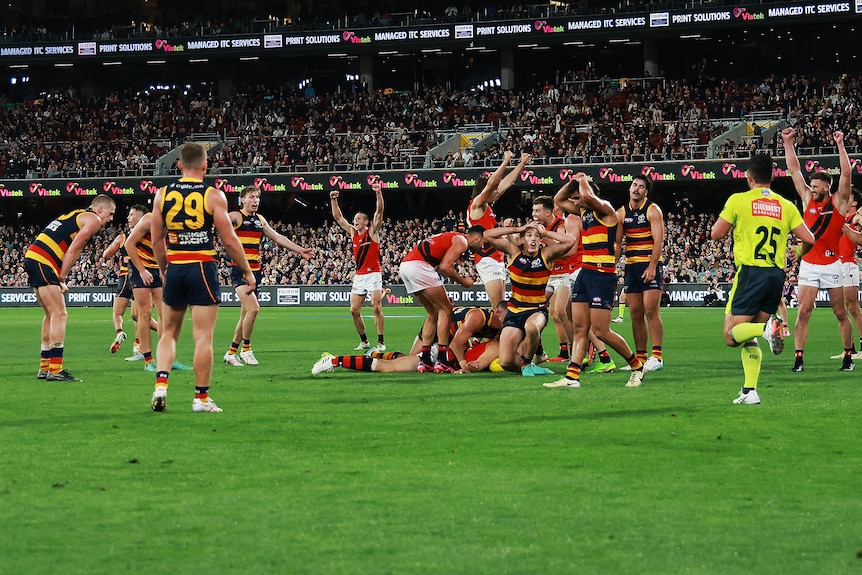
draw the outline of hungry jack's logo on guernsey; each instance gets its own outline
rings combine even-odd
[[[331,175],[329,181],[330,187],[336,188],[336,187],[340,190],[357,190],[361,189],[361,182],[349,182],[345,181],[341,175]]]

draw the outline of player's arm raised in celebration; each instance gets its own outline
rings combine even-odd
[[[353,225],[349,223],[343,215],[343,214],[338,203],[339,193],[336,189],[330,192],[331,208],[333,219],[340,227],[350,234],[354,234],[356,230]]]
[[[502,180],[506,170],[513,156],[512,151],[506,150],[503,155],[503,159],[500,165],[490,176],[483,190],[476,196],[471,205],[471,219],[477,219],[481,217],[488,205],[493,203],[494,196]]]
[[[512,187],[531,158],[530,154],[526,153],[522,153],[521,158],[517,166],[504,177],[502,179],[496,189],[492,194],[490,203],[494,203],[507,191]]]
[[[372,240],[379,243],[380,239],[380,231],[383,224],[384,204],[384,200],[382,192],[382,187],[378,179],[372,186],[372,190],[375,192],[376,198],[376,206],[371,223],[369,231],[369,234]]]
[[[838,150],[840,167],[841,171],[837,189],[833,195],[832,200],[835,207],[842,215],[846,216],[849,210],[849,205],[852,188],[852,168],[850,160],[845,147],[844,136],[843,132],[839,131],[834,131],[833,136]]]
[[[811,188],[806,182],[801,170],[801,165],[796,154],[794,141],[795,131],[793,128],[786,128],[781,133],[785,155],[787,169],[790,174],[796,190],[803,202],[803,209],[810,200],[812,196]]]

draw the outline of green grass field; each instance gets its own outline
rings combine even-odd
[[[765,352],[759,406],[732,406],[743,378],[738,351],[722,345],[720,309],[665,309],[665,370],[649,374],[642,389],[625,388],[626,373],[585,375],[581,389],[546,390],[540,383],[554,379],[492,374],[469,375],[371,374],[342,370],[312,378],[309,369],[323,350],[347,355],[358,342],[346,309],[262,309],[253,341],[260,367],[231,368],[219,361],[230,340],[239,309],[223,308],[219,314],[212,391],[224,414],[192,414],[192,374],[172,374],[167,413],[151,413],[149,402],[154,378],[137,363],[124,362],[131,340],[114,356],[107,352],[113,337],[109,309],[71,309],[65,366],[85,382],[56,384],[37,380],[40,310],[3,309],[2,326],[10,345],[2,359],[4,377],[0,419],[0,574],[228,573],[391,574],[707,573],[858,573],[862,568],[862,502],[859,494],[862,436],[859,432],[860,373],[839,373],[839,361],[829,359],[841,346],[830,310],[815,311],[804,374],[791,373],[792,343],[780,358]],[[421,321],[418,308],[389,309],[386,329],[389,349],[407,348]],[[191,364],[190,324],[179,345],[179,359]],[[549,353],[557,350],[551,327],[544,334]],[[614,327],[630,340],[630,322]]]

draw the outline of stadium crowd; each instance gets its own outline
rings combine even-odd
[[[743,83],[704,74],[694,80],[659,78],[625,82],[598,75],[594,67],[562,73],[530,91],[492,89],[448,92],[438,88],[409,93],[371,93],[359,83],[340,93],[316,95],[314,88],[248,86],[221,103],[209,92],[184,87],[110,93],[107,98],[81,97],[72,89],[13,105],[0,96],[0,178],[153,176],[159,155],[191,137],[207,135],[224,143],[210,155],[213,174],[437,168],[462,166],[495,167],[505,150],[530,152],[536,164],[566,164],[706,158],[708,143],[748,115],[773,111],[797,129],[801,154],[833,153],[831,133],[839,129],[845,133],[848,150],[854,154],[862,139],[860,76],[825,79],[795,75],[788,78],[767,77],[758,83]],[[775,138],[764,142],[762,136],[725,141],[714,153],[719,157],[746,157],[760,145],[777,156],[783,151]],[[474,148],[462,148],[446,154],[435,152],[434,147],[456,132],[491,133]]]
[[[355,267],[349,247],[351,241],[337,224],[327,220],[319,227],[272,221],[273,228],[298,244],[314,249],[317,255],[313,259],[305,260],[265,239],[261,248],[263,267],[263,285],[319,285],[350,284]],[[713,242],[709,239],[709,230],[716,215],[697,212],[683,196],[673,196],[672,205],[665,206],[668,234],[663,256],[666,282],[698,282],[708,278],[729,282],[733,271],[730,241]],[[450,230],[467,230],[464,214],[460,213],[451,218],[385,220],[381,236],[381,261],[384,284],[400,283],[398,268],[404,254],[418,242],[433,234]],[[121,217],[92,240],[69,275],[68,286],[89,286],[116,285],[120,262],[118,257],[103,262],[100,255],[121,229],[125,216]],[[41,227],[37,226],[0,226],[0,241],[5,248],[0,259],[0,287],[27,287],[27,277],[23,268],[23,254]],[[470,260],[464,257],[457,265],[460,274],[478,280]],[[223,285],[230,285],[229,261],[223,256],[220,268],[220,276]]]

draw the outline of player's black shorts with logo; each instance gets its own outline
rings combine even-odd
[[[216,261],[185,264],[169,264],[166,273],[163,292],[163,300],[165,304],[174,307],[182,307],[188,305],[217,305],[221,300],[218,276],[218,265]]]
[[[118,281],[116,292],[116,297],[123,298],[132,299],[133,295],[133,289],[131,284],[131,280],[128,273],[119,276]]]
[[[524,333],[526,323],[530,317],[537,313],[542,313],[547,321],[548,315],[548,309],[545,307],[518,312],[508,311],[503,321],[503,327],[514,327],[519,329]]]
[[[614,299],[616,294],[617,278],[616,273],[609,273],[583,268],[573,284],[571,302],[588,302],[591,309],[604,309],[611,310],[614,306]]]
[[[163,287],[163,284],[159,268],[147,268],[153,277],[153,282],[149,285],[145,285],[139,272],[135,266],[129,264],[129,269],[128,274],[131,285],[133,289],[142,288],[159,288]]]
[[[236,266],[231,266],[231,277],[232,285],[235,287],[246,285],[242,270]],[[255,295],[259,293],[259,286],[261,285],[262,275],[262,270],[252,272],[256,281]]]
[[[641,277],[649,265],[646,261],[642,263],[626,264],[624,276],[624,289],[625,293],[640,293],[653,290],[661,290],[663,285],[663,270],[661,262],[657,264],[655,278],[649,282],[645,282]]]
[[[741,266],[735,276],[726,307],[726,313],[733,315],[752,316],[762,311],[773,315],[777,310],[782,293],[786,276],[784,270],[774,267]]]
[[[28,283],[31,287],[36,288],[51,285],[59,285],[60,281],[53,268],[45,264],[29,258],[24,258],[24,268],[28,275]]]

